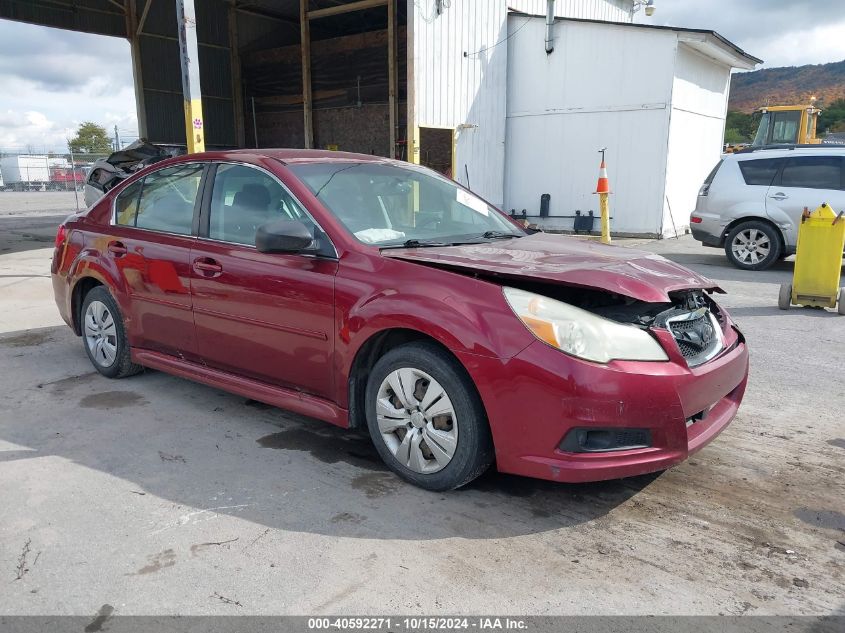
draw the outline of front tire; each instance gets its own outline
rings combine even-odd
[[[740,269],[747,270],[764,270],[770,267],[779,260],[783,248],[779,234],[773,226],[765,222],[757,221],[747,221],[739,224],[730,231],[725,242],[725,250],[727,257],[731,264]]]
[[[122,378],[138,373],[143,370],[142,366],[132,363],[123,320],[117,303],[105,287],[97,286],[86,293],[81,310],[81,322],[82,338],[87,355],[97,371],[108,378]]]
[[[474,385],[464,370],[450,354],[431,343],[419,342],[403,345],[391,350],[378,360],[369,377],[366,392],[366,414],[369,433],[376,448],[386,465],[404,479],[422,488],[434,491],[445,491],[461,487],[482,474],[492,463],[494,456],[493,445],[485,411]]]

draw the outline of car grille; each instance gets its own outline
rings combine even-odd
[[[714,357],[723,348],[723,340],[719,324],[708,309],[701,308],[696,310],[671,317],[666,320],[666,325],[676,342],[682,354],[690,367],[699,365]]]

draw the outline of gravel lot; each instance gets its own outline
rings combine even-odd
[[[776,309],[778,285],[792,275],[790,260],[762,273],[743,273],[728,266],[721,252],[702,248],[688,237],[642,244],[719,281],[728,292],[723,300],[747,335],[752,355],[751,384],[736,421],[714,442],[683,465],[659,475],[588,485],[561,485],[490,473],[464,490],[438,495],[410,487],[383,469],[367,438],[155,371],[118,382],[94,373],[78,340],[60,320],[53,304],[48,268],[55,225],[73,206],[73,193],[62,207],[58,194],[36,194],[38,201],[2,192],[0,216],[0,564],[0,614],[95,614],[106,604],[120,614],[506,613],[511,614],[842,614],[845,561],[845,395],[841,386],[845,343],[845,319],[830,312],[796,309],[784,313]]]

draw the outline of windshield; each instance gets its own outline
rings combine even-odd
[[[759,123],[757,132],[751,145],[754,147],[766,145],[767,141],[768,133],[771,116],[771,112],[767,112],[762,115]]]
[[[460,187],[452,181],[423,168],[370,162],[352,163],[331,162],[288,165],[290,169],[309,187],[314,194],[360,242],[380,246],[441,244],[505,237],[522,237],[525,233],[478,197]]]
[[[752,146],[759,146],[773,144],[797,144],[801,118],[801,111],[779,111],[765,113],[761,120]]]

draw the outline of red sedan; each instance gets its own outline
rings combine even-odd
[[[424,488],[443,491],[467,484],[495,462],[499,471],[569,482],[625,477],[669,468],[713,439],[733,419],[747,386],[748,356],[743,336],[710,294],[721,291],[710,281],[659,256],[560,236],[529,232],[461,186],[423,167],[370,156],[319,151],[262,150],[197,154],[163,161],[126,180],[86,211],[69,217],[58,230],[52,269],[55,298],[63,318],[81,339],[93,366],[106,377],[121,378],[151,367],[349,428],[367,428],[381,457],[397,474]]]

